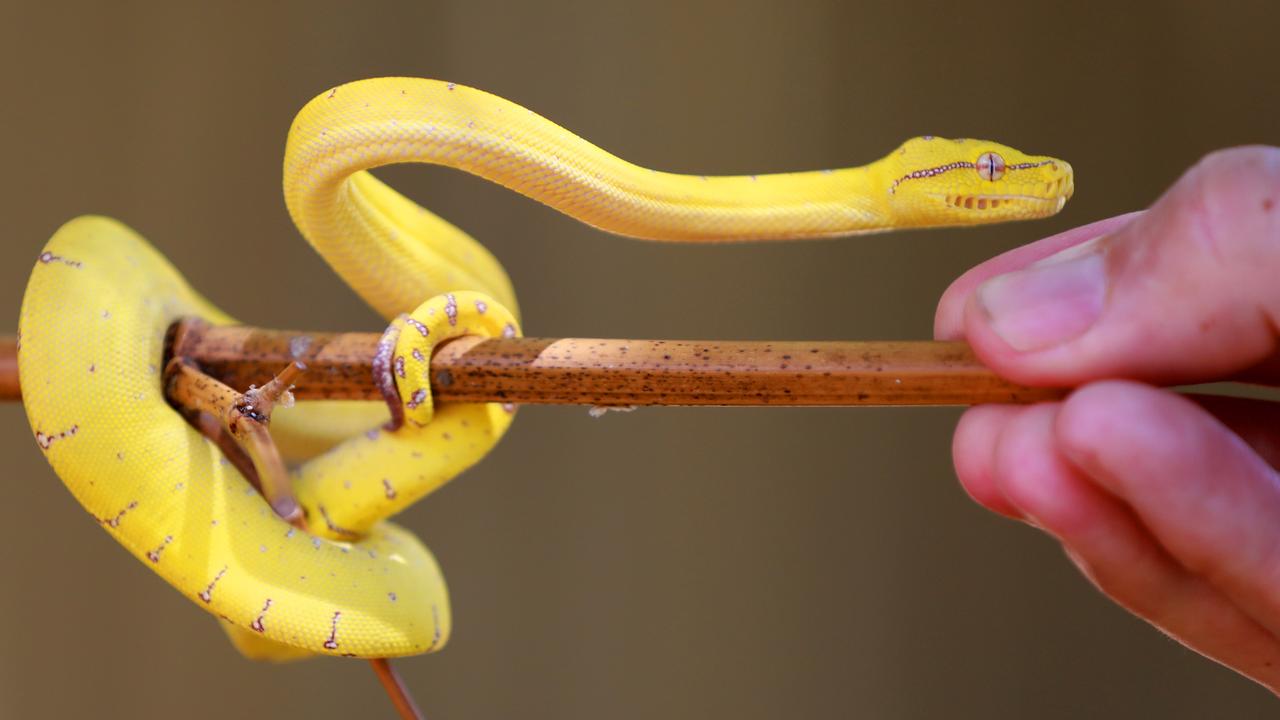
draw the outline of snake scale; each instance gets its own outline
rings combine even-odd
[[[234,322],[188,286],[175,269],[141,237],[115,220],[90,216],[71,220],[51,237],[34,266],[21,311],[19,362],[22,396],[37,445],[77,500],[112,537],[201,608],[220,618],[238,648],[250,657],[284,659],[315,654],[377,658],[431,652],[449,637],[452,613],[437,561],[413,534],[386,519],[481,459],[510,425],[514,407],[488,404],[432,405],[426,372],[434,345],[455,336],[518,334],[516,296],[502,265],[479,242],[377,180],[368,170],[393,163],[418,162],[449,166],[492,180],[602,230],[631,237],[682,242],[820,238],[915,227],[969,225],[1041,217],[1058,212],[1074,189],[1070,165],[987,141],[915,137],[874,163],[846,169],[745,176],[693,176],[656,171],[621,160],[518,104],[463,85],[426,79],[384,78],[353,82],[324,92],[301,109],[287,137],[283,191],[289,213],[304,237],[363,299],[393,323],[391,355],[399,426],[379,425],[388,412],[362,404],[303,403],[272,425],[282,444],[325,449],[293,469],[294,488],[308,520],[305,531],[286,524],[211,443],[167,404],[161,379],[167,328],[181,316],[197,316],[217,325]],[[362,429],[328,448],[336,427]]]

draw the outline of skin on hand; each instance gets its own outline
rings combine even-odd
[[[995,512],[1028,522],[1057,538],[1082,572],[1110,598],[1183,643],[1280,693],[1280,405],[1266,401],[1181,396],[1154,386],[1236,379],[1280,386],[1280,149],[1256,147],[1217,152],[1198,163],[1148,210],[1084,226],[1007,253],[967,272],[944,293],[935,318],[935,337],[945,340],[966,339],[985,363],[1004,376],[1026,384],[1080,386],[1066,401],[1023,407],[979,406],[963,415],[954,438],[953,453],[959,481],[976,501]]]

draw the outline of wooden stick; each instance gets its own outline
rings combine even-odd
[[[0,401],[7,401],[20,400],[21,396],[18,378],[17,355],[17,339],[13,337],[0,337]]]
[[[808,342],[633,340],[519,338],[505,339],[463,338],[443,345],[432,359],[432,389],[438,402],[506,402],[520,404],[583,404],[607,407],[651,405],[725,405],[842,406],[865,405],[966,405],[984,403],[1027,403],[1060,398],[1067,391],[1057,388],[1029,388],[1006,382],[981,364],[964,343],[848,341]],[[265,385],[281,367],[302,360],[308,368],[293,391],[297,399],[382,399],[372,371],[379,333],[309,333],[269,330],[243,326],[212,327],[200,321],[184,320],[172,332],[171,354],[193,362],[207,374],[236,389]]]
[[[370,662],[380,682],[390,698],[397,712],[402,720],[423,720],[423,716],[412,697],[402,679],[387,659],[371,659]]]

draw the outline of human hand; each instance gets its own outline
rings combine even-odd
[[[960,482],[977,502],[996,512],[1031,523],[1059,540],[1080,570],[1110,598],[1183,643],[1280,693],[1280,404],[1257,400],[1188,397],[1152,386],[1233,379],[1280,386],[1280,149],[1256,147],[1215,152],[1186,173],[1150,210],[1098,222],[1022,247],[972,269],[953,284],[939,301],[934,334],[940,340],[966,339],[984,362],[1004,377],[1027,384],[1079,387],[1064,401],[1024,407],[986,405],[966,411],[954,436],[953,455]]]

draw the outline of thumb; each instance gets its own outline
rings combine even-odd
[[[1280,340],[1280,148],[1251,147],[1212,153],[1186,173],[1150,210],[1118,230],[986,281],[969,297],[964,313],[964,334],[981,359],[1002,375],[1026,384],[1077,384],[1105,377],[1125,377],[1161,383],[1194,382],[1217,379],[1270,364],[1273,369]]]

